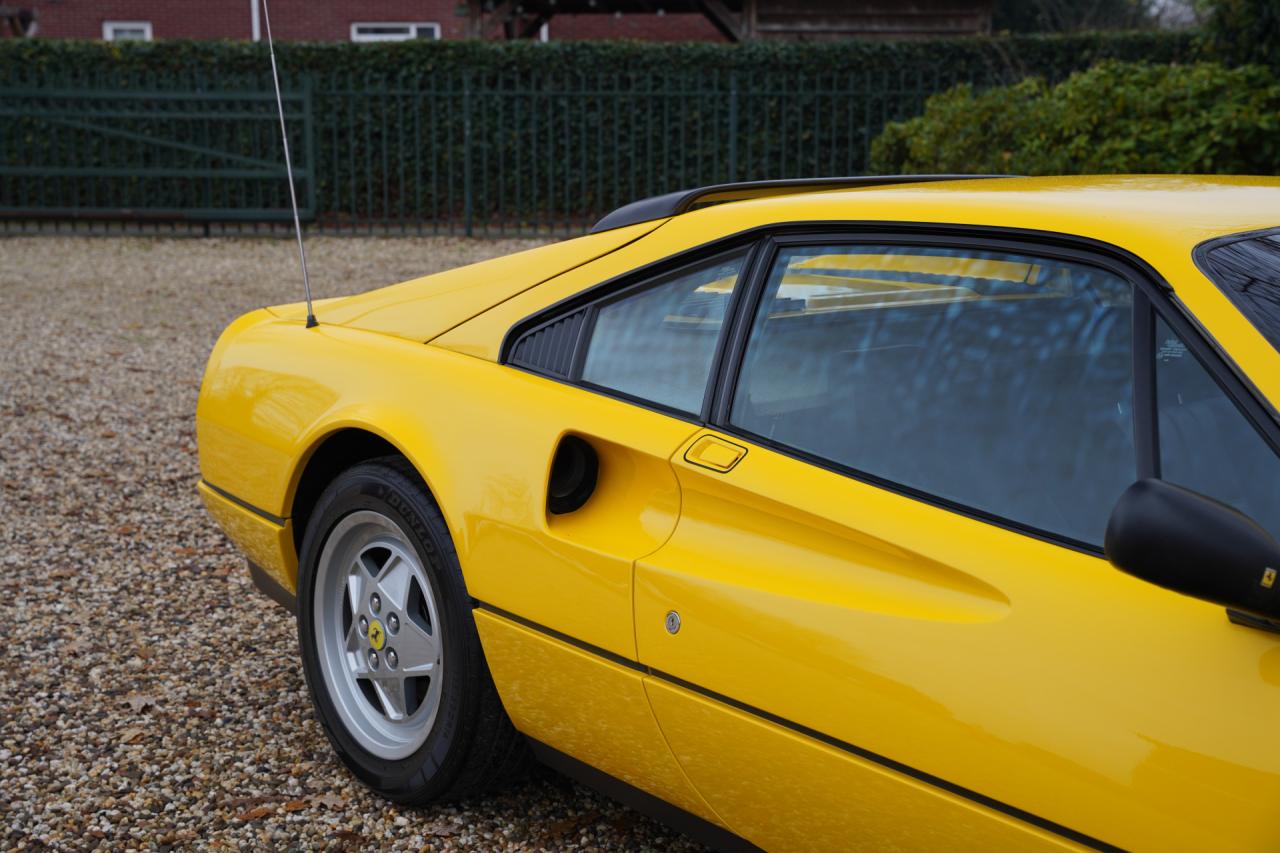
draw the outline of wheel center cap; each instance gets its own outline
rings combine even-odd
[[[382,623],[375,619],[370,621],[367,634],[368,641],[373,649],[377,651],[381,650],[385,644],[386,638]]]

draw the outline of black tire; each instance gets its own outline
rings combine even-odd
[[[302,541],[298,579],[298,635],[306,679],[317,716],[338,756],[362,783],[393,802],[414,805],[463,799],[489,792],[522,776],[531,761],[528,746],[506,716],[485,661],[456,553],[446,523],[416,471],[401,457],[386,457],[357,465],[338,476],[324,491],[313,510]],[[363,748],[343,724],[323,676],[316,645],[314,601],[318,561],[328,535],[343,517],[358,510],[372,510],[390,518],[401,528],[420,559],[439,600],[443,649],[447,658],[438,714],[423,745],[404,759],[385,760]]]

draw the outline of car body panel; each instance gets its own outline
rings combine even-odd
[[[630,586],[633,559],[656,548],[673,529],[678,505],[675,479],[666,459],[696,427],[678,419],[647,411],[635,412],[624,403],[513,370],[494,371],[488,363],[398,338],[325,325],[309,331],[298,324],[274,320],[239,329],[235,348],[216,348],[198,409],[201,470],[205,481],[266,513],[287,518],[305,459],[330,435],[347,428],[367,429],[397,447],[422,473],[447,518],[471,594],[621,655],[634,657]],[[598,503],[584,513],[557,519],[545,513],[545,487],[554,450],[567,424],[600,443],[602,459]],[[285,553],[263,563],[283,566],[286,590],[296,589],[296,555]],[[442,403],[463,400],[483,387],[487,404],[477,406]],[[240,546],[257,548],[238,526],[224,528]],[[262,353],[270,341],[279,352]],[[466,445],[470,454],[451,451]]]
[[[421,342],[436,336],[460,322],[543,281],[613,251],[661,226],[662,219],[546,245],[343,298],[316,302],[316,311],[323,310],[325,323],[376,332]],[[282,319],[306,320],[306,303],[295,303],[270,309]]]
[[[1229,624],[1220,607],[1170,593],[1117,571],[1102,559],[880,489],[735,437],[749,449],[732,471],[721,473],[688,463],[680,451],[671,459],[681,481],[682,517],[670,541],[636,564],[636,627],[639,658],[654,670],[1064,826],[1127,849],[1280,848],[1280,755],[1258,739],[1280,715],[1280,696],[1269,667],[1280,662],[1278,637]],[[658,718],[675,746],[672,728],[720,732],[738,712],[720,704],[718,719],[698,704],[675,703]],[[768,811],[778,794],[769,787],[700,787],[713,809]],[[724,770],[701,765],[712,748],[691,759],[675,747],[692,779]],[[808,817],[855,832],[857,816],[818,816],[824,806]],[[665,630],[665,615],[676,609],[682,618],[677,635]]]
[[[779,851],[831,851],[861,848],[891,850],[1006,851],[1076,850],[1080,846],[1020,820],[1013,819],[933,786],[904,778],[901,774],[659,679],[644,680],[650,701],[663,724],[663,733],[699,790],[713,792],[724,820],[742,836],[763,849]]]
[[[476,622],[493,677],[514,724],[523,733],[718,826],[726,826],[691,785],[671,753],[649,707],[641,674],[636,670],[602,658],[486,610],[476,610]],[[615,736],[604,740],[598,736],[601,721],[607,721]]]
[[[869,229],[893,235],[917,224],[942,232],[1056,236],[1141,259],[1273,410],[1280,401],[1280,355],[1193,264],[1192,248],[1211,237],[1277,224],[1280,179],[1130,177],[989,180],[791,195],[721,205],[600,235],[598,242],[422,280],[364,297],[317,303],[320,326],[307,330],[298,306],[252,312],[229,326],[212,353],[196,411],[203,500],[232,540],[289,592],[296,591],[294,499],[306,464],[330,437],[354,428],[382,437],[421,473],[452,534],[495,682],[518,729],[771,850],[813,849],[816,837],[935,848],[934,821],[953,829],[949,846],[1007,850],[1099,841],[1139,849],[1277,849],[1280,840],[1280,754],[1270,733],[1280,708],[1280,638],[1227,622],[1220,608],[1160,590],[1113,570],[1100,558],[861,482],[701,423],[498,363],[509,331],[553,305],[684,252],[772,228]],[[554,449],[566,434],[587,438],[601,453],[599,490],[580,512],[552,517],[545,504]],[[671,610],[682,614],[676,635],[665,626]]]
[[[237,545],[250,562],[260,566],[277,584],[291,592],[295,589],[297,559],[291,523],[288,519],[271,519],[247,508],[217,491],[206,482],[201,482],[198,486],[200,497],[209,514]]]

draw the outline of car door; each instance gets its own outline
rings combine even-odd
[[[772,240],[744,303],[710,422],[671,456],[681,488],[681,518],[669,540],[636,563],[636,641],[649,698],[668,742],[694,785],[728,826],[767,850],[902,849],[1013,849],[1080,845],[1102,849],[1276,849],[1280,844],[1280,644],[1278,635],[1231,624],[1221,608],[1167,592],[1114,570],[1102,556],[1103,533],[1114,500],[1136,477],[1158,474],[1231,502],[1280,533],[1276,452],[1219,382],[1209,353],[1159,290],[1118,259],[1051,244],[916,233],[898,235],[795,237]]]

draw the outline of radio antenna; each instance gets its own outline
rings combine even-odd
[[[293,217],[306,299],[306,328],[312,328],[318,325],[312,306],[312,298],[296,193],[278,71],[274,49],[268,5],[268,0],[261,0],[270,57],[272,73],[281,127],[282,141],[291,200]]]

